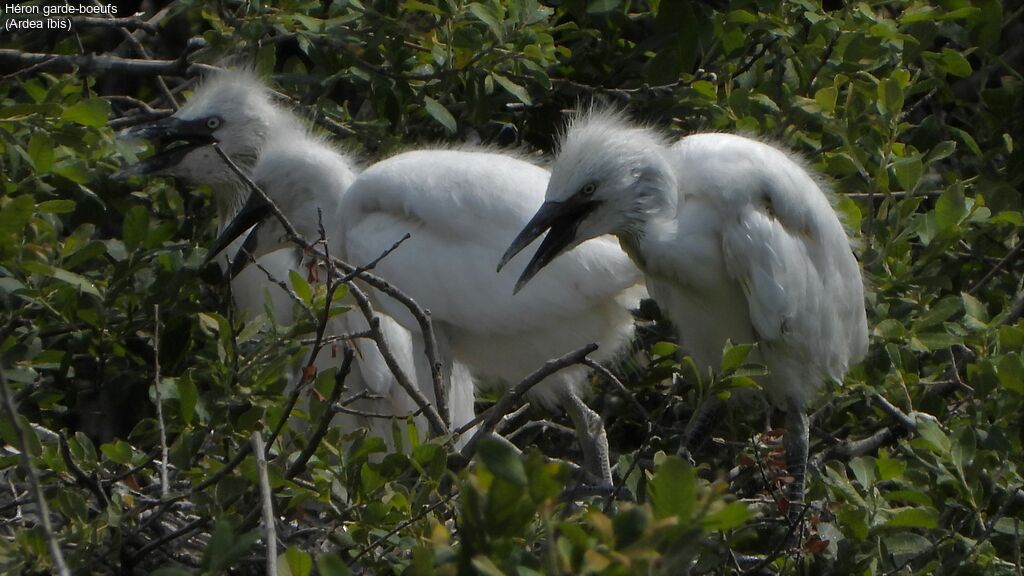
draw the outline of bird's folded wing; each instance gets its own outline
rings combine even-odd
[[[621,292],[641,281],[640,274],[612,237],[589,241],[557,259],[518,295],[512,295],[517,276],[535,249],[524,250],[499,274],[494,270],[506,247],[542,203],[548,172],[521,161],[505,168],[506,158],[493,155],[487,160],[496,164],[476,175],[475,169],[450,167],[439,183],[416,176],[416,170],[405,169],[361,176],[347,194],[342,206],[346,256],[356,265],[372,261],[408,232],[412,237],[377,265],[376,271],[409,294],[436,317],[452,324],[478,327],[481,332],[535,328],[610,302]],[[438,157],[434,164],[442,165],[447,159]]]

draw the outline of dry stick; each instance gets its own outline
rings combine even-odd
[[[326,404],[325,410],[320,419],[316,428],[310,437],[305,447],[298,457],[290,466],[285,473],[285,477],[291,479],[306,469],[306,464],[315,452],[321,441],[328,431],[332,419],[337,410],[336,404],[344,388],[345,381],[350,371],[352,362],[354,358],[354,351],[351,346],[345,345],[342,363],[336,375],[334,387]]]
[[[614,386],[630,403],[644,419],[645,422],[651,422],[651,415],[626,387],[611,371],[601,364],[589,358],[585,358],[582,363],[591,368],[599,375]]]
[[[128,44],[130,44],[137,54],[146,60],[151,60],[152,56],[138,38],[135,37],[128,26],[118,26],[118,28]],[[177,110],[179,107],[178,103],[173,94],[170,90],[163,77],[158,75],[156,78],[157,85],[163,95],[173,109]],[[140,19],[136,18],[137,22],[141,23],[147,27],[146,31],[151,34],[155,34],[157,30]],[[101,6],[100,0],[93,0],[94,5]],[[103,17],[94,20],[104,21]],[[108,18],[113,19],[109,14]]]
[[[1009,251],[1006,256],[996,263],[988,273],[972,286],[968,290],[968,294],[974,295],[991,281],[999,270],[1020,256],[1021,252],[1024,247],[1024,237]]]
[[[397,361],[386,342],[380,327],[380,319],[375,313],[367,295],[353,282],[350,286],[350,293],[369,324],[373,339],[386,364],[402,388],[414,401],[423,412],[434,431],[435,435],[445,435],[449,433],[449,428],[436,409],[410,379]]]
[[[460,455],[467,460],[474,454],[476,446],[480,439],[490,434],[505,415],[511,412],[525,394],[534,386],[550,375],[563,369],[576,364],[584,363],[587,355],[598,349],[597,343],[590,343],[572,352],[546,362],[539,368],[524,378],[512,389],[508,392],[491,408],[461,427],[453,434],[456,438],[478,424],[479,428],[462,450]]]
[[[150,34],[156,34],[156,28],[148,22],[142,19],[136,14],[135,16],[118,18],[114,17],[103,18],[91,17],[77,17],[72,19],[73,24],[77,26],[112,28],[119,28],[132,31],[138,30],[142,30]]]
[[[349,290],[359,304],[374,333],[374,338],[387,364],[402,387],[424,412],[437,434],[447,434],[448,426],[435,408],[425,398],[404,373],[391,353],[380,331],[378,319],[376,329],[373,329],[373,310],[365,294],[352,282]],[[432,368],[431,372],[435,390],[444,387],[433,328],[428,313],[406,294],[381,278],[367,272],[361,272],[359,279],[403,304],[418,321],[424,341],[425,353]],[[357,271],[356,267],[321,251],[302,237],[270,197],[224,153],[215,142],[213,148],[230,169],[255,193],[269,205],[274,215],[285,229],[288,240],[337,267],[347,274]],[[439,403],[440,413],[448,414],[448,407]]]
[[[154,304],[154,357],[155,371],[154,380],[156,403],[156,408],[161,454],[160,471],[161,497],[166,497],[169,492],[169,485],[168,466],[169,456],[165,423],[162,405],[162,395],[160,387],[161,374],[159,358],[160,342],[160,317],[159,304]]]
[[[62,576],[69,576],[70,572],[66,564],[58,542],[53,532],[48,507],[38,474],[31,460],[29,444],[27,433],[17,418],[17,411],[12,401],[6,377],[1,366],[0,369],[0,394],[2,394],[4,406],[17,433],[18,447],[20,451],[21,463],[28,477],[32,491],[32,495],[38,508],[41,527],[45,536],[56,573]]]
[[[250,438],[255,456],[262,504],[263,529],[267,552],[266,565],[266,575],[271,576],[277,576],[276,531],[272,497],[266,458],[264,452],[264,443],[259,431],[254,431]]]
[[[191,64],[184,60],[148,60],[89,54],[81,55],[65,55],[25,52],[13,49],[0,49],[0,66],[6,66],[23,68],[14,74],[19,74],[29,71],[30,66],[32,71],[41,70],[68,73],[76,69],[82,74],[105,74],[114,73],[141,76],[193,76],[217,68],[201,64]]]

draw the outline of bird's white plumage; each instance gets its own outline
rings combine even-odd
[[[596,233],[616,232],[643,268],[650,291],[678,328],[682,345],[703,365],[717,369],[725,340],[760,342],[760,355],[773,374],[763,382],[776,403],[804,406],[825,378],[840,380],[849,365],[860,360],[866,352],[867,333],[861,274],[846,235],[825,193],[794,157],[764,143],[731,134],[703,134],[687,137],[672,145],[652,131],[630,125],[618,114],[592,111],[569,128],[554,166],[548,199],[569,197],[588,182],[599,182],[594,197],[602,201],[589,224]]]
[[[494,267],[506,246],[541,203],[548,178],[548,171],[510,156],[485,152],[450,150],[424,150],[405,153],[375,164],[357,177],[342,203],[341,215],[347,254],[354,262],[369,261],[408,232],[412,237],[379,264],[376,270],[430,311],[433,319],[444,327],[456,359],[467,364],[482,379],[514,383],[545,361],[593,341],[602,343],[597,357],[610,356],[632,333],[632,319],[628,310],[636,305],[642,292],[640,274],[612,237],[600,237],[584,244],[538,275],[534,282],[514,298],[515,272],[494,273]],[[580,386],[580,374],[572,374],[536,388],[532,398],[550,406],[558,402],[560,393]],[[417,328],[405,311],[385,301],[381,305],[412,330]]]
[[[325,222],[335,222],[341,196],[355,177],[355,168],[348,157],[309,132],[295,115],[274,101],[269,89],[252,74],[242,71],[224,71],[207,78],[174,116],[183,121],[203,121],[216,117],[219,126],[212,135],[231,160],[272,196],[289,198],[296,202],[296,214],[314,225],[306,231],[310,240],[317,239],[317,207],[323,211]],[[230,282],[237,309],[252,318],[267,310],[279,324],[292,324],[294,303],[286,292],[268,279],[267,274],[284,281],[291,270],[301,271],[301,255],[293,245],[259,254],[256,261],[266,272],[253,265],[245,268]],[[234,217],[251,193],[248,187],[211,146],[199,146],[184,155],[179,162],[158,172],[211,187],[222,229]],[[345,382],[353,394],[365,388],[373,397],[360,400],[351,407],[367,413],[404,417],[417,411],[417,406],[409,397],[393,388],[394,378],[375,345],[367,341],[355,341],[357,367]],[[381,318],[381,329],[397,361],[414,380],[430,382],[425,360],[414,360],[415,346],[410,333],[387,316]],[[362,425],[391,444],[390,420],[343,413],[334,423],[348,430]],[[326,335],[364,331],[368,326],[357,312],[330,319]],[[470,389],[468,403],[464,392],[451,392],[459,400],[452,405],[463,412],[452,419],[463,423],[472,417],[472,390],[468,378],[462,379]],[[319,371],[335,366],[339,361],[324,352],[316,360]],[[225,250],[233,257],[244,239],[240,238]],[[331,236],[332,247],[337,249],[336,237]],[[269,242],[277,248],[280,242]]]
[[[538,278],[536,286],[513,298],[514,273],[496,274],[493,269],[507,243],[541,203],[549,173],[531,164],[502,154],[449,150],[430,150],[405,153],[376,164],[360,174],[340,200],[339,210],[327,233],[341,235],[340,252],[356,266],[373,261],[408,233],[410,238],[376,265],[375,271],[430,311],[436,333],[452,374],[451,411],[472,410],[472,395],[462,383],[471,376],[485,384],[513,385],[548,360],[595,341],[602,345],[597,357],[608,357],[631,337],[633,323],[629,309],[636,306],[643,291],[639,273],[612,238],[602,238],[586,243]],[[601,483],[611,483],[606,440],[600,419],[578,399],[586,372],[578,367],[556,373],[529,391],[530,399],[547,406],[562,405],[573,420],[584,450],[586,469]],[[266,190],[302,234],[316,229],[300,193],[277,187]],[[403,306],[379,294],[375,304],[412,332],[417,343],[420,327]],[[317,194],[332,194],[327,187],[313,187]],[[453,424],[465,423],[453,416]]]
[[[862,359],[868,346],[861,274],[849,241],[824,191],[791,155],[759,141],[728,134],[701,134],[670,144],[655,131],[633,125],[617,112],[592,110],[576,118],[563,137],[543,207],[508,248],[511,255],[547,228],[542,254],[524,272],[524,281],[562,248],[608,232],[617,235],[627,251],[643,269],[651,294],[678,328],[681,345],[704,369],[717,370],[725,342],[758,342],[758,356],[770,369],[762,382],[771,399],[787,411],[785,444],[788,472],[793,479],[787,490],[791,502],[802,503],[808,448],[808,418],[804,408],[825,379],[841,379],[850,365]],[[704,401],[682,439],[682,454],[697,448],[713,424],[718,401]],[[790,506],[789,519],[795,522],[801,517],[800,506]]]

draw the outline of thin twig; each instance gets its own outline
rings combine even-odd
[[[159,358],[160,344],[160,314],[159,305],[155,303],[154,308],[154,381],[157,419],[161,452],[160,471],[161,497],[166,497],[169,492],[169,481],[168,468],[169,454],[165,422],[163,412],[161,386],[161,374]]]
[[[988,284],[995,276],[997,272],[1020,256],[1024,247],[1024,238],[1022,238],[1014,247],[979,280],[972,286],[968,290],[968,294],[974,295],[982,288]]]
[[[316,428],[310,437],[305,447],[298,457],[290,466],[285,473],[286,478],[293,478],[304,470],[308,461],[315,452],[321,441],[328,431],[332,418],[338,410],[336,404],[345,386],[345,381],[350,371],[352,362],[354,358],[354,349],[347,344],[344,348],[342,363],[336,374],[334,386],[326,404],[324,412],[321,416]]]
[[[259,431],[253,431],[250,438],[255,456],[260,490],[264,537],[267,552],[266,565],[266,576],[277,576],[277,540],[272,495],[264,450],[264,443]]]
[[[77,26],[112,28],[118,28],[130,31],[142,30],[150,34],[156,34],[156,28],[148,22],[140,18],[138,14],[134,16],[118,18],[114,17],[105,18],[89,17],[84,16],[72,18],[72,23]]]
[[[454,434],[455,438],[478,425],[478,429],[473,436],[462,449],[461,455],[467,460],[472,456],[480,439],[490,434],[505,415],[509,414],[531,388],[552,374],[570,366],[583,363],[587,355],[598,349],[597,343],[591,343],[555,359],[549,360],[536,370],[524,378],[513,388],[506,393],[497,403],[484,413],[476,417],[458,429]]]
[[[190,64],[185,60],[149,60],[90,54],[78,55],[66,55],[25,52],[13,49],[0,49],[0,66],[19,68],[14,74],[18,75],[31,71],[43,70],[64,73],[69,73],[77,69],[80,74],[127,74],[139,76],[189,76],[198,75],[217,68],[201,64]]]
[[[2,367],[0,367],[0,393],[3,397],[3,403],[12,424],[16,430],[21,463],[29,480],[34,501],[37,506],[40,525],[45,536],[56,573],[62,576],[69,576],[70,572],[66,564],[58,542],[54,534],[48,507],[38,474],[31,460],[30,447],[27,433],[17,418],[18,414],[12,401],[7,380]]]

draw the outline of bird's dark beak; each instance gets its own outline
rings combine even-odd
[[[153,155],[131,166],[126,167],[114,175],[114,179],[123,179],[132,176],[160,173],[179,164],[188,153],[196,148],[214,143],[215,139],[203,119],[183,120],[174,116],[170,116],[159,120],[125,129],[118,134],[120,140],[148,140],[154,143],[156,151]]]
[[[211,262],[217,255],[225,249],[236,239],[272,214],[271,206],[259,193],[252,193],[244,206],[220,234],[208,251],[204,264]],[[254,254],[258,244],[258,229],[254,229],[249,234],[240,250],[233,256],[233,264],[229,274],[232,279],[243,268],[248,259],[245,253]]]
[[[574,197],[562,202],[546,201],[514,240],[497,266],[499,273],[504,265],[546,231],[547,234],[531,260],[520,275],[513,292],[515,294],[526,285],[533,276],[573,244],[579,224],[599,203],[593,200]]]

